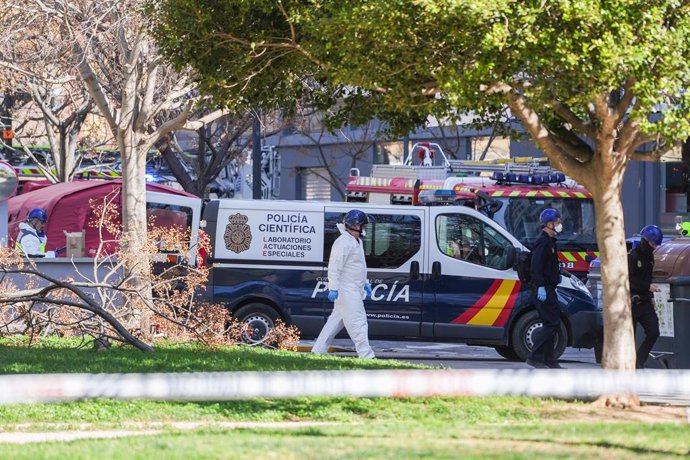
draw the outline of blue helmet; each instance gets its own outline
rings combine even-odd
[[[654,225],[648,225],[643,228],[640,232],[641,237],[652,243],[656,246],[658,246],[662,243],[663,239],[663,234],[661,230],[658,226]]]
[[[552,222],[557,220],[561,218],[561,214],[558,210],[551,208],[545,208],[541,213],[539,219],[542,226],[546,225],[548,222]]]
[[[355,230],[355,227],[359,228],[362,225],[368,224],[369,221],[367,216],[364,212],[354,209],[345,214],[343,219],[343,223],[346,228]]]
[[[30,210],[27,216],[27,221],[29,221],[33,219],[37,219],[45,223],[48,219],[47,214],[43,209],[39,208],[35,208],[31,210]]]

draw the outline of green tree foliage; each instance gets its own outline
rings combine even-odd
[[[180,66],[191,66],[205,89],[225,104],[245,103],[289,108],[312,89],[314,100],[323,104],[338,102],[339,112],[334,122],[357,122],[375,116],[388,121],[399,134],[420,124],[431,114],[449,119],[471,110],[480,120],[491,120],[507,106],[553,163],[587,187],[594,195],[598,225],[597,238],[602,255],[605,335],[604,366],[629,370],[634,362],[634,339],[631,325],[620,190],[629,159],[656,160],[670,145],[689,136],[690,36],[690,3],[677,0],[295,0],[156,0],[157,38],[165,54]],[[650,143],[657,148],[641,152],[639,147]]]
[[[636,98],[635,116],[643,122],[662,105],[667,110],[661,122],[645,123],[645,130],[677,139],[689,135],[688,96],[680,91],[690,79],[689,7],[681,1],[547,1],[444,0],[306,1],[277,2],[265,0],[163,0],[151,10],[159,20],[155,31],[165,54],[180,66],[191,65],[206,90],[228,105],[247,103],[288,108],[311,90],[331,86],[326,94],[350,101],[351,116],[364,118],[373,114],[399,124],[401,129],[413,128],[427,113],[448,116],[470,109],[480,114],[499,111],[506,100],[498,91],[491,98],[485,90],[496,84],[506,84],[530,98],[530,107],[553,129],[563,128],[564,120],[554,115],[552,103],[558,101],[581,119],[586,121],[592,102],[604,92],[620,97],[624,88]]]

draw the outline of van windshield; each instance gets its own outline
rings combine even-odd
[[[502,208],[493,218],[503,226],[525,246],[531,248],[540,234],[539,214],[546,208],[554,208],[560,211],[562,218],[563,231],[558,237],[558,246],[560,250],[591,251],[597,251],[595,228],[595,218],[593,201],[589,199],[565,198],[521,197],[514,197],[510,198],[498,198],[504,203]]]

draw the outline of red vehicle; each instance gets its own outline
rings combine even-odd
[[[460,204],[471,205],[488,215],[515,236],[521,243],[530,248],[539,235],[539,215],[544,208],[551,207],[561,211],[564,229],[558,238],[559,258],[564,267],[582,279],[586,278],[590,261],[599,255],[596,242],[594,204],[590,193],[560,172],[552,169],[544,159],[523,158],[512,161],[488,162],[448,160],[437,144],[418,144],[412,148],[419,158],[440,160],[441,165],[375,165],[371,177],[360,176],[357,170],[353,170],[347,186],[347,201],[387,204],[427,205],[434,204]]]
[[[48,222],[45,230],[48,241],[45,250],[52,251],[63,248],[67,245],[65,232],[84,232],[84,255],[88,257],[94,256],[101,241],[101,232],[88,224],[96,217],[89,201],[103,202],[106,197],[115,196],[113,203],[119,208],[122,180],[110,180],[108,181],[78,181],[55,184],[13,197],[8,200],[9,216],[9,238],[12,246],[17,235],[19,223],[25,220],[29,211],[34,208],[43,208],[48,213]],[[198,229],[201,209],[201,200],[194,195],[165,186],[147,182],[147,216],[155,216],[156,226]],[[103,229],[104,240],[112,240],[113,236]],[[112,245],[106,252],[112,252],[116,247]],[[65,252],[60,252],[58,256],[65,256]]]

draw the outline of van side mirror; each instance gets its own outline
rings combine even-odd
[[[410,271],[410,280],[419,280],[420,270],[419,262],[417,261],[413,261],[411,262]]]

